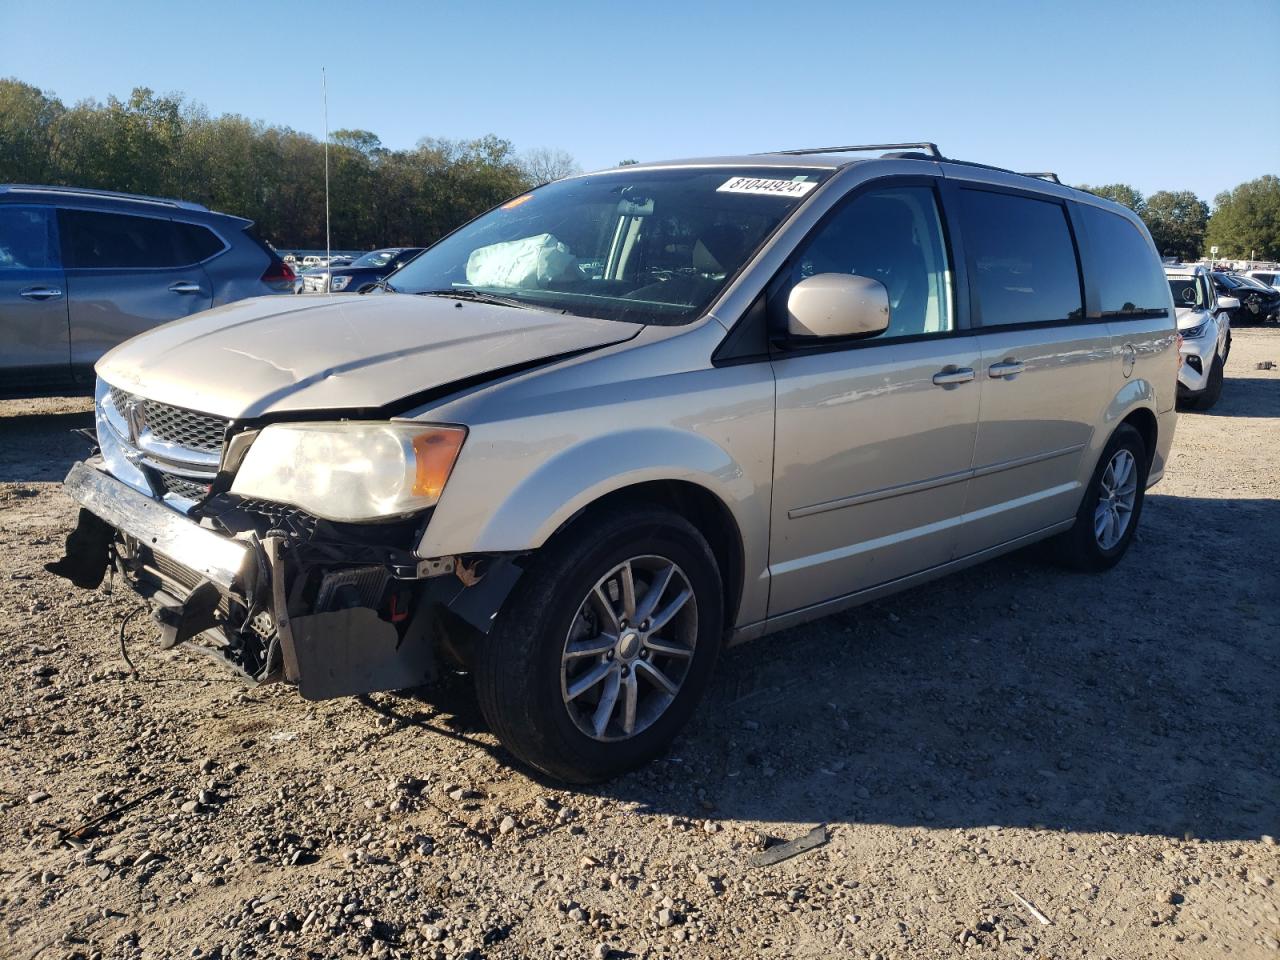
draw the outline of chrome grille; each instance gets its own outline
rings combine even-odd
[[[174,495],[188,500],[199,501],[207,495],[209,490],[209,484],[170,473],[161,472],[160,479],[166,493]]]
[[[215,453],[221,450],[228,421],[224,418],[198,413],[174,406],[143,398],[141,400],[144,423],[154,437],[165,442],[208,453]],[[122,416],[126,415],[126,405],[133,398],[126,392],[112,386],[110,392],[112,404]]]

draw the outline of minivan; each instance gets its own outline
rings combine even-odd
[[[215,212],[195,203],[104,191],[61,187],[0,184],[0,395],[70,392],[92,389],[94,363],[111,347],[154,326],[242,298],[292,292],[294,273],[252,230],[252,221]]]
[[[1131,210],[1044,178],[947,158],[932,144],[812,149],[633,165],[565,178],[513,198],[444,237],[365,297],[234,303],[131,340],[97,363],[97,455],[71,469],[65,488],[82,509],[63,558],[49,569],[94,589],[110,565],[153,604],[162,645],[203,644],[254,681],[289,681],[309,700],[421,686],[445,666],[470,672],[487,722],[516,759],[565,782],[600,781],[656,757],[688,721],[725,648],[875,599],[1044,539],[1072,567],[1101,572],[1118,562],[1132,543],[1148,487],[1162,477],[1174,432],[1179,351],[1171,292],[1148,232]]]

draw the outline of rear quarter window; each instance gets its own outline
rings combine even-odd
[[[64,263],[67,268],[123,268],[142,269],[181,266],[191,262],[174,223],[167,219],[94,211],[59,209],[58,214]]]
[[[1084,223],[1088,239],[1088,261],[1086,265],[1086,280],[1098,298],[1101,317],[1108,318],[1167,316],[1170,288],[1155,253],[1137,227],[1122,216],[1085,204],[1078,204],[1077,209]]]
[[[184,246],[187,262],[191,263],[204,261],[223,251],[226,245],[218,235],[204,226],[176,221],[174,225]]]

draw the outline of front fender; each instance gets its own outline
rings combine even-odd
[[[494,505],[474,536],[464,543],[434,539],[430,525],[418,552],[422,556],[440,556],[458,553],[520,551],[538,548],[573,515],[605,495],[635,484],[661,480],[677,480],[695,483],[720,498],[732,509],[756,493],[746,471],[722,448],[704,436],[673,428],[648,427],[620,431],[587,439],[559,452],[517,483],[501,503]]]

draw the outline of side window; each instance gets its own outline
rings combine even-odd
[[[966,248],[974,266],[970,280],[976,298],[982,327],[1081,319],[1084,315],[1079,274],[1075,248],[1064,207],[1059,203],[966,188],[961,191]]]
[[[912,186],[866,192],[841,208],[806,241],[792,267],[792,283],[820,273],[848,273],[879,280],[889,292],[890,326],[878,339],[947,332],[953,329],[952,276],[935,195],[929,187]]]
[[[1083,218],[1089,239],[1089,261],[1086,278],[1098,295],[1102,318],[1166,316],[1168,312],[1166,292],[1168,288],[1163,281],[1163,272],[1145,239],[1134,225],[1119,215],[1080,203],[1077,208]]]
[[[201,262],[223,251],[226,245],[215,233],[203,226],[175,221],[174,226],[184,245],[185,254],[184,261],[188,263]]]
[[[59,258],[52,228],[52,217],[50,208],[0,205],[0,272],[28,269],[58,268]]]
[[[157,268],[178,266],[192,262],[184,251],[175,224],[167,219],[88,211],[59,209],[58,214],[65,265],[70,268]]]

